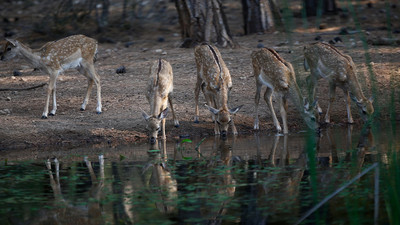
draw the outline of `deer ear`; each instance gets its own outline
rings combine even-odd
[[[17,46],[18,42],[17,40],[9,39],[6,38],[7,41],[10,42],[13,46]]]
[[[212,107],[207,105],[206,103],[205,105],[213,114],[217,115],[218,114],[220,110],[218,110]]]
[[[242,105],[240,106],[239,106],[229,110],[230,114],[235,114],[244,106]]]
[[[303,97],[304,107],[305,110],[308,110],[310,106],[308,99],[305,97]]]
[[[142,115],[147,122],[150,118],[150,117],[145,111],[141,109],[142,113]]]
[[[372,96],[368,99],[372,104],[374,100],[374,98]]]
[[[161,120],[167,117],[168,113],[168,107],[166,108],[158,115],[158,119]]]

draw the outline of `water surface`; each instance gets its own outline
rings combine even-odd
[[[400,174],[390,170],[393,161],[399,165],[397,153],[400,144],[393,126],[383,126],[372,129],[355,128],[351,126],[334,126],[323,129],[319,136],[308,132],[303,132],[282,136],[259,134],[248,136],[229,137],[224,140],[218,137],[207,137],[203,139],[182,139],[175,142],[122,146],[103,148],[82,148],[70,150],[55,150],[50,153],[38,151],[32,152],[17,151],[0,153],[1,161],[0,176],[0,224],[295,224],[312,207],[375,162],[379,162],[380,174],[379,199],[375,202],[374,190],[375,174],[372,170],[329,201],[305,220],[301,224],[386,224],[394,220],[387,209],[390,204],[390,184],[385,181]],[[375,211],[376,203],[380,203]]]

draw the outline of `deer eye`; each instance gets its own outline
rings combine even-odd
[[[5,50],[7,51],[11,51],[11,47],[9,47]]]

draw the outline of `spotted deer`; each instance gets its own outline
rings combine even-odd
[[[8,39],[3,52],[1,56],[1,60],[8,60],[13,58],[16,56],[21,56],[35,67],[40,69],[49,75],[49,82],[46,103],[42,116],[43,120],[50,116],[54,116],[57,110],[56,95],[56,81],[59,75],[68,69],[75,68],[88,79],[88,85],[86,95],[80,110],[85,110],[92,90],[93,84],[95,84],[97,88],[97,105],[96,110],[99,115],[102,111],[100,78],[96,72],[94,66],[94,62],[96,57],[98,45],[96,40],[82,35],[74,35],[59,40],[47,43],[38,49],[32,49],[17,40]],[[53,99],[53,107],[50,113],[48,113],[49,104],[51,95]]]
[[[304,47],[304,55],[305,59],[304,64],[306,70],[310,69],[311,73],[307,80],[310,92],[310,99],[315,99],[318,79],[325,78],[329,83],[329,102],[325,117],[325,122],[330,124],[330,115],[331,105],[335,99],[335,90],[338,85],[343,91],[346,97],[347,116],[349,124],[354,122],[351,114],[350,103],[350,99],[356,102],[363,120],[366,121],[370,115],[374,113],[374,108],[372,104],[372,99],[367,99],[364,95],[356,76],[356,67],[351,57],[341,52],[333,46],[325,43],[317,42],[318,43],[311,44]],[[320,108],[318,107],[320,112],[321,112]]]
[[[314,108],[303,97],[296,81],[294,69],[291,64],[283,59],[275,50],[268,48],[263,48],[259,50],[253,51],[251,55],[254,75],[256,79],[255,111],[254,129],[258,130],[259,128],[258,108],[262,86],[266,86],[266,90],[264,94],[264,98],[271,112],[275,127],[279,133],[282,131],[280,124],[276,116],[272,101],[272,96],[275,95],[279,100],[280,109],[283,125],[283,131],[286,135],[288,132],[287,117],[287,98],[289,97],[309,128],[316,129],[318,125],[315,120]]]
[[[195,123],[198,123],[199,113],[198,103],[200,90],[201,89],[205,97],[207,104],[205,105],[209,110],[211,112],[214,123],[214,129],[215,135],[221,135],[226,136],[230,123],[234,136],[238,133],[233,120],[232,116],[238,112],[242,106],[239,106],[232,109],[228,109],[228,99],[232,84],[230,73],[218,49],[214,46],[203,44],[195,47],[194,52],[197,70],[197,81],[195,89]]]
[[[147,127],[149,134],[150,142],[153,143],[156,141],[159,132],[161,128],[160,124],[162,121],[162,139],[166,139],[165,130],[165,119],[168,113],[168,108],[167,106],[169,102],[173,116],[174,123],[175,127],[179,127],[179,122],[176,118],[173,106],[172,98],[173,88],[173,72],[170,63],[163,59],[159,59],[154,61],[151,65],[148,80],[147,90],[146,97],[150,105],[150,116],[144,111],[142,109],[142,114],[147,122]]]

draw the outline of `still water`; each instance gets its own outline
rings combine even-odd
[[[295,133],[283,136],[269,135],[261,133],[248,136],[229,137],[225,140],[213,137],[196,140],[184,139],[173,142],[102,148],[63,150],[26,152],[22,151],[0,152],[0,224],[296,224],[311,208],[375,162],[379,162],[379,174],[373,169],[330,200],[304,220],[301,224],[395,224],[396,215],[388,209],[395,207],[399,192],[399,160],[398,153],[400,141],[396,136],[400,130],[396,130],[392,124],[371,129],[356,128],[351,126],[334,126],[323,129],[319,136],[306,132]],[[379,196],[374,195],[375,179],[379,179]]]

